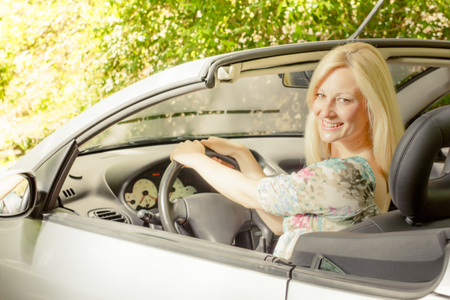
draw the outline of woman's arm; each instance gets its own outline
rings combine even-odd
[[[283,221],[284,217],[282,216],[277,216],[260,209],[256,209],[256,211],[261,218],[264,222],[271,230],[274,234],[279,235],[283,234]]]
[[[195,170],[212,186],[220,193],[235,202],[252,209],[263,209],[259,202],[257,193],[258,179],[251,178],[242,173],[221,164],[205,155],[205,150],[203,145],[198,141],[187,141],[179,144],[171,154],[171,159]]]
[[[231,200],[248,208],[255,209],[261,218],[266,224],[275,234],[279,235],[283,233],[282,223],[284,217],[273,215],[265,211],[259,201],[257,192],[259,180],[266,177],[261,168],[249,150],[242,145],[242,149],[237,142],[236,144],[226,142],[221,139],[217,139],[214,144],[195,141],[187,141],[178,145],[171,155],[171,159],[195,170],[212,186],[220,193]],[[202,143],[219,153],[231,156],[237,160],[241,169],[244,169],[246,173],[237,171],[226,166],[206,156],[204,147]],[[248,158],[250,162],[246,162]]]

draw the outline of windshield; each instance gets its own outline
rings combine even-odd
[[[212,89],[207,89],[183,95],[155,105],[117,123],[83,145],[80,150],[84,151],[95,148],[113,147],[117,145],[142,142],[157,142],[163,140],[168,140],[205,137],[213,135],[226,136],[246,136],[292,134],[302,134],[304,130],[304,124],[308,110],[305,101],[306,89],[290,88],[283,86],[280,75],[275,74],[240,79],[233,83],[223,83]]]
[[[271,135],[303,135],[304,127],[308,111],[305,99],[308,81],[297,86],[295,77],[304,72],[294,72],[289,74],[293,84],[287,85],[286,74],[282,76],[278,74],[266,75],[242,78],[232,83],[222,83],[216,87],[198,91],[173,98],[150,107],[123,120],[107,129],[83,145],[80,150],[86,152],[92,150],[118,147],[122,145],[139,144],[150,144],[165,141],[172,141],[213,136],[236,137]],[[392,75],[395,86],[399,88],[417,76],[426,71],[427,67],[396,64],[389,64],[389,68]]]

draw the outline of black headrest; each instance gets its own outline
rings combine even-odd
[[[430,180],[430,174],[437,155],[442,148],[450,147],[450,106],[445,106],[433,110],[421,116],[407,129],[396,150],[390,167],[389,184],[392,200],[397,207],[407,218],[407,222],[414,223],[435,220],[450,217],[450,175],[449,168],[445,167],[442,173],[439,177]],[[450,155],[447,156],[446,167],[450,160]]]

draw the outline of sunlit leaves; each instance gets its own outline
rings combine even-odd
[[[138,80],[177,64],[221,53],[273,45],[332,39],[345,39],[351,35],[368,14],[377,1],[329,0],[220,0],[215,1],[139,0],[0,0],[0,124],[0,161],[14,159],[28,150],[69,119],[116,91]],[[450,35],[450,9],[447,0],[386,0],[379,12],[359,37],[364,38],[374,37],[448,39]]]

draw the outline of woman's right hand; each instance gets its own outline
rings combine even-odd
[[[205,157],[205,149],[203,145],[197,140],[193,141],[187,140],[187,141],[179,143],[171,153],[170,158],[172,161],[176,161],[183,165],[194,169],[199,157]]]

